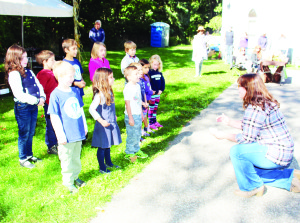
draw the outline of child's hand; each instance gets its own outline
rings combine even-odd
[[[62,141],[64,142],[58,142],[58,145],[66,145],[67,143],[67,141]]]
[[[129,124],[130,126],[134,126],[134,121],[133,117],[129,117]]]
[[[76,81],[75,80],[74,85],[80,88],[84,88],[86,85],[86,83],[82,80],[80,81]]]
[[[38,105],[39,106],[44,106],[45,100],[42,98],[40,98]]]
[[[160,89],[157,94],[160,95],[162,92]]]
[[[109,123],[105,120],[103,120],[99,123],[104,127],[107,127],[111,124]]]
[[[155,95],[156,91],[153,91],[153,95]]]
[[[150,106],[149,105],[146,101],[144,106],[146,109]]]

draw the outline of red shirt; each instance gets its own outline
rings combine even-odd
[[[52,71],[47,69],[43,69],[36,76],[42,86],[43,86],[45,94],[46,94],[46,102],[49,106],[50,93],[51,94],[54,89],[58,86],[58,83]]]

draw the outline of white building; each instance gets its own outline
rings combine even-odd
[[[226,30],[231,26],[234,32],[234,45],[236,49],[239,44],[240,38],[245,31],[248,35],[248,45],[250,52],[257,45],[258,39],[263,33],[266,33],[268,40],[268,48],[276,47],[276,42],[283,33],[286,37],[287,47],[289,48],[288,55],[292,64],[296,57],[300,57],[300,46],[299,42],[300,40],[299,36],[300,30],[299,26],[300,18],[300,0],[223,0],[222,21],[222,35],[224,36]]]

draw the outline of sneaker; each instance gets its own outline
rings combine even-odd
[[[141,135],[146,137],[150,136],[150,134],[146,132],[145,132]]]
[[[74,194],[78,192],[78,189],[73,185],[69,186],[68,187],[68,188],[71,194]]]
[[[78,177],[74,182],[76,186],[81,187],[87,186],[86,185],[86,183],[80,179]]]
[[[152,134],[156,133],[149,128],[147,131],[147,133],[151,134],[154,133]]]
[[[113,164],[110,166],[111,165],[106,165],[110,168],[122,168],[120,166]]]
[[[109,174],[111,171],[107,169],[105,170],[107,171],[99,170],[100,173],[105,174]]]
[[[58,150],[57,145],[52,146],[50,149],[47,150],[48,154],[51,154],[58,155]]]
[[[126,154],[124,158],[131,161],[132,162],[134,162],[137,158],[138,157],[134,154]]]
[[[30,168],[31,169],[35,167],[35,165],[31,163],[27,160],[20,160],[20,165],[23,167]]]
[[[149,156],[140,150],[135,154],[138,158],[146,158]]]
[[[41,162],[42,160],[36,157],[32,156],[28,156],[27,159],[29,161],[36,163],[37,162]]]
[[[148,126],[151,128],[149,129],[158,130],[157,126],[154,124]]]
[[[159,123],[157,121],[155,124],[156,127],[162,127],[164,126]]]

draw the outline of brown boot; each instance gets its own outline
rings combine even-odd
[[[300,191],[300,170],[294,169],[292,182],[291,185],[290,191],[292,192],[299,193]]]
[[[251,191],[246,191],[236,190],[235,193],[237,196],[248,198],[254,196],[254,195],[259,196],[263,196],[265,189],[264,185]]]

